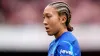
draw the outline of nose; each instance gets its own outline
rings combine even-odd
[[[43,21],[44,26],[45,25],[47,25],[47,22],[45,18]]]

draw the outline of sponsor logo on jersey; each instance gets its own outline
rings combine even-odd
[[[60,54],[65,54],[72,55],[73,53],[73,52],[66,50],[61,49],[60,52]]]

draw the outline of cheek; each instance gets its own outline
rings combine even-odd
[[[53,32],[57,32],[59,29],[59,25],[58,21],[51,21],[51,25],[50,25]]]
[[[59,18],[55,16],[51,18],[51,22],[50,23],[53,28],[58,28],[58,27],[60,23],[59,19],[57,19]]]
[[[55,35],[59,30],[59,24],[57,20],[56,21],[54,20],[50,21],[49,20],[50,32],[48,32],[49,36],[51,33],[51,35]]]
[[[60,19],[56,16],[53,16],[51,19],[52,23],[55,25],[59,23],[60,23],[59,20]]]

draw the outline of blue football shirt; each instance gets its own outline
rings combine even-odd
[[[50,43],[48,52],[48,56],[81,56],[81,52],[80,47],[76,38],[75,39],[75,35],[74,37],[72,33],[68,31],[69,32],[64,32],[61,36],[54,40]]]

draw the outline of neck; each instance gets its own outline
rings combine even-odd
[[[57,38],[60,37],[63,33],[69,31],[66,29],[62,29],[54,35],[56,39]]]

